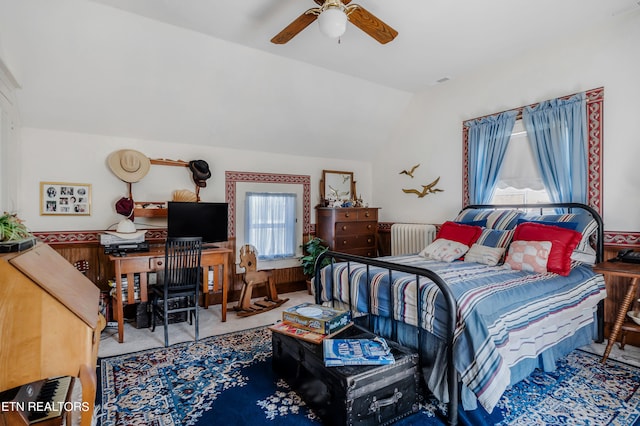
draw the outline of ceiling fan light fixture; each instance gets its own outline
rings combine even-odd
[[[343,35],[346,31],[347,19],[347,15],[340,7],[329,7],[323,11],[318,17],[318,22],[320,30],[324,35],[330,38],[337,38]]]

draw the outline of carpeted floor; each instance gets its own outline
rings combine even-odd
[[[302,303],[314,301],[314,297],[310,295],[306,290],[282,294],[278,297],[289,299],[286,303],[275,309],[248,317],[238,317],[233,308],[236,303],[229,303],[227,311],[227,322],[221,322],[221,304],[212,305],[206,309],[200,309],[199,316],[199,336],[203,338],[257,327],[274,323],[282,318],[282,311]],[[149,328],[136,328],[133,321],[124,321],[124,340],[121,344],[118,340],[117,327],[108,327],[102,332],[98,356],[105,357],[136,352],[148,349],[158,348],[164,346],[163,330],[162,326],[157,327],[155,332],[151,332]],[[169,344],[194,341],[194,327],[186,321],[169,325]]]
[[[274,376],[270,365],[271,347],[271,332],[263,327],[205,338],[197,342],[179,343],[168,348],[154,349],[99,359],[98,424],[102,426],[129,425],[315,425],[319,424],[315,415],[285,382]],[[462,413],[461,417],[473,425],[482,419],[486,424],[521,425],[627,425],[640,424],[640,368],[610,359],[604,366],[599,362],[600,356],[578,350],[561,360],[553,373],[537,372],[504,394],[496,410],[489,416],[485,413]],[[417,413],[400,421],[399,425],[444,425],[440,406],[428,400]]]

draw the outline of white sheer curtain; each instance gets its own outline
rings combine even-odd
[[[534,159],[529,142],[522,120],[516,120],[511,137],[509,141],[498,182],[498,188],[504,189],[509,187],[522,190],[526,189],[537,190],[543,190],[545,187]]]
[[[247,243],[255,246],[258,252],[259,259],[279,259],[295,256],[296,242],[295,228],[296,220],[296,193],[281,193],[247,192],[245,210],[245,238]]]

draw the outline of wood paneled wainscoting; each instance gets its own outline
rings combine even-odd
[[[608,337],[615,321],[619,306],[622,302],[626,294],[630,284],[629,278],[609,276],[606,276],[606,283],[607,297],[604,304],[605,337]],[[619,250],[630,248],[629,245],[620,246],[614,245],[605,245],[604,261],[615,258]],[[640,347],[640,333],[627,333],[626,339],[626,343],[631,345]],[[630,310],[640,310],[640,303],[636,301],[640,298],[640,291],[638,291],[631,306]],[[640,250],[640,247],[632,247],[636,250]]]
[[[103,248],[99,243],[99,235],[101,231],[67,231],[63,232],[41,232],[33,233],[42,241],[49,244],[59,253],[72,264],[85,259],[89,265],[86,276],[102,290],[109,290],[108,281],[114,279],[114,268]],[[625,295],[628,283],[622,278],[607,278],[607,297],[604,304],[605,318],[605,336],[609,336],[609,331],[614,323],[618,305]],[[307,289],[301,266],[274,270],[274,274],[278,294]],[[379,223],[379,255],[390,255],[389,230],[392,223]],[[230,286],[229,301],[238,301],[242,285],[242,275],[235,273],[235,268],[231,267],[229,280]],[[148,231],[147,240],[153,244],[162,244],[166,236],[166,230],[157,231]],[[604,260],[615,257],[619,250],[630,245],[613,245],[608,244],[605,248]],[[219,245],[233,249],[230,262],[232,266],[236,264],[235,253],[235,238]],[[640,333],[628,333],[627,342],[635,346],[640,346]],[[257,288],[255,297],[267,296],[263,288]],[[221,294],[215,294],[212,299],[214,304],[219,304],[221,300]],[[640,309],[640,303],[634,302],[635,309]],[[640,298],[640,293],[636,298]]]
[[[99,236],[102,231],[66,231],[62,232],[35,232],[36,237],[41,241],[48,244],[68,261],[73,264],[79,261],[88,261],[88,267],[85,274],[101,291],[109,291],[109,281],[115,278],[114,265],[104,253],[104,247],[100,245],[100,240]],[[291,268],[275,269],[274,276],[278,294],[302,290],[306,289],[305,277],[301,267],[289,267]],[[239,300],[242,284],[242,274],[236,274],[236,260],[235,239],[231,238],[228,242],[218,243],[218,246],[230,248],[233,252],[230,259],[229,284],[229,302]],[[151,244],[163,244],[166,237],[166,230],[148,230],[146,240]],[[266,296],[266,290],[260,287],[254,292],[253,297],[261,297]],[[213,304],[221,304],[221,293],[212,295]]]
[[[378,242],[377,240],[378,248],[378,256],[387,256],[391,255],[391,236],[390,231],[393,223],[389,222],[378,222]]]

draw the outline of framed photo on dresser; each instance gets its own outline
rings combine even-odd
[[[91,215],[91,184],[77,183],[49,182],[40,182],[40,215]]]

